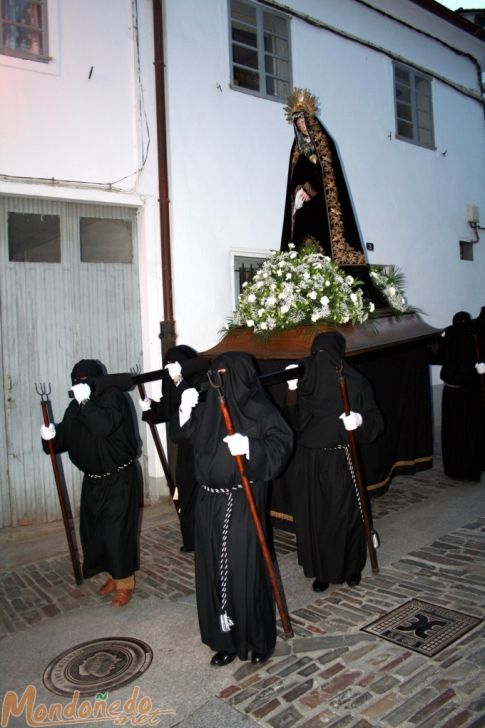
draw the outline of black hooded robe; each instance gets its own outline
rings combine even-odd
[[[181,428],[177,416],[170,423],[171,436],[177,441],[188,437],[194,448],[196,473],[200,486],[196,512],[195,550],[196,596],[201,639],[213,650],[236,653],[241,660],[247,659],[249,651],[264,654],[272,651],[276,638],[274,599],[264,561],[250,513],[235,462],[223,438],[227,434],[220,410],[216,390],[209,389],[206,400],[195,408],[189,421]],[[219,356],[211,365],[214,370],[224,368],[224,395],[236,431],[249,437],[250,459],[243,457],[245,472],[250,481],[257,509],[264,529],[266,524],[267,482],[277,475],[290,455],[293,439],[292,432],[279,411],[268,399],[262,388],[250,357],[246,354],[230,353]],[[221,631],[219,616],[223,606],[221,576],[224,572],[221,563],[224,521],[228,518],[227,559],[227,595],[226,612],[234,624],[228,632]]]
[[[178,492],[180,526],[184,548],[188,551],[194,551],[194,535],[195,509],[197,493],[197,483],[195,474],[193,451],[191,444],[187,441],[178,443],[176,459],[175,482]],[[177,387],[170,378],[165,378],[162,382],[162,396],[159,402],[152,401],[150,410],[153,424],[167,422],[178,410],[182,393],[187,388],[196,386],[206,379],[205,374],[197,373],[185,379],[183,379]],[[164,357],[164,365],[170,362],[182,362],[198,357],[197,352],[189,346],[179,345],[168,349]],[[147,421],[146,413],[142,413],[142,420]]]
[[[348,436],[340,417],[344,409],[338,381],[337,368],[343,360],[345,349],[345,339],[340,333],[329,332],[317,336],[312,345],[312,356],[306,360],[306,373],[298,383],[296,404],[287,403],[285,412],[297,435],[296,451],[287,473],[290,484],[299,563],[303,568],[305,576],[315,578],[323,582],[338,584],[359,576],[366,562],[366,544],[364,528],[348,460]],[[362,414],[364,424],[355,431],[356,441],[370,442],[380,434],[383,428],[383,421],[374,399],[370,383],[345,362],[344,371],[351,410]]]
[[[445,474],[452,479],[472,481],[479,481],[485,466],[485,412],[481,389],[481,379],[475,368],[478,357],[477,347],[470,315],[466,312],[458,312],[453,318],[453,324],[446,328],[440,342],[438,358],[442,364],[440,376],[443,381],[441,435],[443,466]]]
[[[65,412],[62,422],[56,425],[56,435],[53,441],[55,451],[59,453],[67,451],[70,459],[84,474],[82,485],[80,511],[80,535],[84,558],[83,563],[83,577],[88,578],[107,571],[113,579],[122,579],[132,575],[138,567],[137,537],[140,475],[137,462],[138,446],[132,414],[125,394],[116,387],[110,387],[97,395],[93,390],[90,399],[81,406],[76,400],[72,400]],[[43,441],[44,450],[48,452],[47,442]]]

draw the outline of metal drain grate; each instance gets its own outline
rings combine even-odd
[[[413,599],[362,628],[361,631],[381,637],[402,647],[430,657],[435,655],[482,622],[479,618],[419,600]]]

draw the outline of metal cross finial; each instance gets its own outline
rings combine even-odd
[[[50,382],[48,383],[43,382],[38,384],[36,382],[35,387],[36,393],[41,397],[41,401],[48,401],[50,395],[52,391]]]

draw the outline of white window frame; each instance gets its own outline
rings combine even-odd
[[[424,74],[416,71],[412,68],[400,63],[393,63],[394,100],[396,130],[395,135],[397,139],[411,143],[429,149],[436,149],[435,142],[432,89],[432,79]],[[427,83],[429,102],[429,110],[419,110],[420,100],[424,95],[419,93],[417,86],[417,81]],[[399,86],[409,88],[410,103],[398,97],[398,90]],[[399,132],[399,122],[405,123],[411,125],[412,136],[407,136]],[[399,116],[398,105],[405,105],[409,107],[411,119],[409,119]],[[409,76],[409,84],[405,85],[402,79],[397,79],[396,74],[397,70],[405,71]],[[430,120],[430,129],[420,123],[419,118],[420,113],[427,115]],[[431,141],[422,140],[424,132],[429,132],[432,138]]]
[[[241,3],[254,9],[256,13],[257,48],[253,50],[257,51],[258,61],[258,69],[249,68],[247,69],[258,74],[260,82],[259,91],[242,86],[236,83],[234,77],[234,66],[244,68],[244,66],[235,62],[233,56],[233,43],[244,47],[244,44],[232,40],[232,0],[228,0],[229,47],[230,59],[230,87],[234,90],[279,102],[285,102],[288,94],[291,90],[292,86],[291,34],[290,29],[290,18],[283,13],[260,5],[252,0],[237,0]],[[280,58],[288,64],[288,78],[282,78],[266,72],[265,65],[265,56],[269,55],[275,58],[279,58],[276,54],[266,53],[264,43],[264,14],[276,17],[286,23],[287,34],[285,39],[288,45],[288,58]],[[275,79],[287,84],[287,90],[280,96],[268,93],[267,88],[267,78]]]

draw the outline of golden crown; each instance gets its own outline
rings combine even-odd
[[[287,98],[287,104],[284,108],[284,110],[288,123],[293,123],[293,115],[299,112],[303,112],[308,116],[313,117],[317,115],[319,108],[319,103],[317,97],[311,93],[308,89],[294,88]]]

